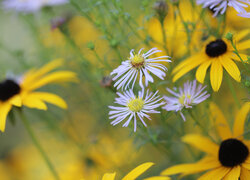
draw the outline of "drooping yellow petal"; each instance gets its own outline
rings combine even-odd
[[[220,61],[223,66],[225,69],[229,74],[229,75],[237,81],[240,82],[241,80],[241,75],[239,70],[236,64],[229,58],[221,58]]]
[[[216,128],[218,133],[222,139],[223,140],[230,138],[232,138],[232,133],[230,129],[229,125],[220,109],[218,108],[216,104],[212,103],[210,103],[210,107],[209,105],[212,120],[216,123],[213,124],[215,124],[215,128]]]
[[[240,176],[241,171],[241,167],[239,166],[235,166],[237,167],[233,167],[227,175],[225,176],[223,180],[238,180],[238,179]]]
[[[221,64],[219,60],[220,59],[215,59],[217,60],[213,60],[211,67],[210,74],[210,79],[211,85],[213,89],[215,92],[218,91],[221,85],[223,74],[223,69]]]
[[[211,64],[212,61],[210,60],[208,61],[207,61],[201,64],[198,68],[196,72],[196,78],[198,82],[203,83],[205,78],[206,72],[208,68]]]
[[[196,134],[188,134],[182,138],[182,141],[191,145],[192,145],[202,151],[212,155],[217,156],[219,150],[219,146],[211,141],[209,138],[201,136],[202,135]]]
[[[240,180],[249,180],[250,174],[250,170],[247,169],[243,167],[241,169]]]
[[[158,176],[153,177],[146,178],[143,180],[172,180],[168,177]]]
[[[250,108],[250,102],[245,103],[243,106],[242,106],[240,110],[237,114],[234,122],[233,133],[234,137],[238,137],[243,135],[244,131],[244,126],[246,119],[247,116],[249,112]]]
[[[245,163],[242,164],[243,167],[249,170],[250,170],[250,163],[245,162]]]
[[[148,163],[144,163],[140,165],[134,169],[123,178],[122,180],[134,180],[139,176],[142,174],[153,165],[155,164],[151,162],[146,162]]]
[[[68,108],[67,107],[67,105],[65,101],[60,97],[56,95],[51,93],[41,92],[33,92],[32,95],[38,97],[36,98],[46,102],[50,103],[64,109]]]
[[[238,31],[238,32],[234,34],[234,38],[236,42],[240,41],[241,40],[249,34],[250,34],[250,30],[248,29],[243,29],[245,30]]]
[[[0,103],[0,131],[4,132],[5,130],[6,123],[6,119],[8,114],[11,109],[12,105],[8,103]]]
[[[223,179],[225,175],[229,172],[231,168],[227,168],[222,166],[218,168],[217,168],[206,173],[202,175],[202,176],[197,179],[199,180],[219,180]]]
[[[66,82],[71,81],[75,81],[77,80],[76,75],[74,72],[68,71],[60,71],[52,73],[51,73],[43,77],[35,82],[34,82],[28,86],[21,86],[26,90],[30,90],[30,91],[41,87],[47,84],[52,83]]]
[[[24,105],[30,108],[34,108],[42,110],[47,110],[47,107],[45,103],[35,95],[31,93],[28,94],[24,96],[26,97],[23,97],[23,105]]]
[[[9,100],[10,104],[15,105],[13,106],[21,107],[22,105],[22,100],[20,96],[21,95],[16,95]]]
[[[205,61],[206,61],[206,58],[205,58],[199,54],[194,56],[193,56],[182,62],[173,70],[173,73],[176,73],[173,78],[173,82],[174,82],[184,75],[185,74],[193,69],[198,66]]]
[[[27,72],[24,76],[23,82],[24,86],[30,83],[31,83],[37,79],[41,78],[42,76],[54,69],[62,65],[63,64],[63,60],[61,59],[58,59],[54,60],[49,63],[41,68],[37,70],[32,70]]]
[[[102,179],[103,180],[115,180],[116,173],[108,173],[104,174],[104,175]]]
[[[221,166],[220,162],[215,158],[217,157],[206,157],[195,163],[186,164],[182,164],[170,167],[171,168],[168,168],[161,173],[161,175],[172,175],[182,173],[180,174],[186,175],[193,174],[204,171],[211,169],[216,168]]]

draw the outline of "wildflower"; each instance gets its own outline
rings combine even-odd
[[[153,165],[155,164],[151,162],[146,162],[148,163],[144,163],[140,165],[127,174],[126,176],[121,179],[124,180],[133,180],[140,176],[142,174],[146,171]],[[115,180],[116,173],[107,173],[103,176],[102,180]],[[170,180],[170,178],[168,177],[159,176],[155,176],[155,177],[146,178],[145,180],[151,180],[149,179],[156,180]]]
[[[243,105],[243,106],[237,114],[234,123],[233,131],[231,131],[229,125],[224,116],[220,110],[215,104],[211,103],[210,105],[210,109],[213,120],[215,120],[216,129],[218,133],[222,140],[219,146],[208,138],[197,134],[191,134],[184,136],[182,140],[187,143],[190,144],[208,154],[204,158],[199,161],[195,163],[177,165],[169,168],[165,170],[160,174],[165,175],[171,175],[180,173],[186,175],[198,173],[204,171],[208,171],[199,178],[199,180],[208,179],[230,179],[234,180],[238,179],[245,180],[249,179],[250,175],[250,158],[249,154],[250,146],[249,142],[243,139],[244,128],[244,124],[247,116],[250,109],[250,104],[249,102]]]
[[[181,88],[179,88],[179,93],[175,92],[168,88],[167,87],[167,91],[173,95],[175,96],[173,97],[163,96],[167,104],[162,108],[168,111],[173,111],[180,112],[180,114],[184,121],[186,120],[185,117],[182,112],[181,112],[183,108],[192,108],[193,105],[196,105],[202,102],[207,99],[210,95],[211,94],[207,94],[207,91],[203,91],[206,87],[207,86],[202,86],[200,83],[198,87],[197,87],[196,83],[195,79],[193,82],[189,82],[189,81],[185,83],[183,89]]]
[[[162,102],[159,102],[163,99],[159,97],[161,96],[157,96],[158,91],[154,93],[147,91],[146,95],[144,95],[144,89],[138,93],[138,97],[134,94],[132,89],[125,91],[123,94],[118,92],[116,93],[119,97],[115,99],[115,103],[122,105],[124,107],[110,106],[108,107],[112,109],[109,113],[110,117],[108,118],[112,119],[116,119],[110,123],[114,126],[121,122],[126,118],[129,117],[127,121],[123,124],[123,127],[127,127],[132,119],[133,117],[134,119],[134,133],[136,130],[137,122],[137,118],[139,118],[145,127],[146,126],[147,126],[143,119],[145,117],[150,120],[151,120],[149,115],[147,114],[150,113],[161,113],[158,111],[154,110],[154,109],[159,107],[164,104],[166,103]]]
[[[122,65],[121,65],[116,69],[111,72],[111,75],[117,74],[116,75],[113,79],[114,81],[120,78],[114,85],[118,89],[123,88],[127,89],[127,88],[132,81],[133,81],[132,87],[133,89],[136,80],[139,75],[139,85],[140,85],[142,89],[144,86],[142,80],[144,75],[145,79],[145,84],[146,88],[148,86],[148,82],[155,82],[150,74],[150,72],[158,77],[163,80],[166,75],[164,71],[167,71],[167,68],[163,65],[155,62],[172,62],[169,60],[165,58],[169,58],[169,56],[162,56],[153,58],[149,58],[149,56],[159,52],[162,52],[156,48],[152,48],[152,49],[145,53],[142,53],[143,48],[139,50],[138,54],[134,54],[134,50],[130,50],[130,58],[127,60],[122,62]]]
[[[203,8],[207,8],[208,7],[214,11],[214,17],[218,15],[218,13],[223,14],[226,12],[227,8],[227,6],[230,6],[234,8],[237,12],[241,14],[242,13],[246,13],[246,11],[247,10],[243,9],[249,6],[246,4],[250,4],[250,1],[248,0],[197,0],[197,4],[203,4]]]
[[[68,0],[5,0],[2,2],[3,4],[4,9],[10,10],[14,10],[18,12],[30,13],[34,13],[38,11],[43,7],[46,6],[52,6],[59,5],[63,4],[68,3]]]
[[[4,132],[5,128],[6,118],[13,105],[14,106],[21,107],[22,105],[26,106],[30,108],[35,108],[43,110],[47,110],[46,102],[53,104],[61,108],[67,108],[67,105],[63,99],[56,95],[51,93],[43,92],[34,92],[34,90],[38,89],[43,86],[51,83],[55,83],[71,81],[76,81],[76,74],[70,71],[59,71],[48,74],[49,72],[62,64],[62,60],[55,60],[40,69],[34,69],[29,71],[22,76],[20,80],[8,79],[8,78],[0,83],[0,113],[1,111],[0,120],[0,130]]]
[[[202,51],[190,57],[182,62],[174,68],[172,73],[174,74],[173,80],[174,82],[191,70],[198,66],[199,66],[196,72],[196,79],[201,83],[203,83],[208,68],[211,64],[210,75],[210,79],[211,85],[214,91],[218,91],[221,85],[223,74],[223,66],[230,76],[238,82],[242,81],[241,80],[241,75],[239,70],[237,66],[233,60],[242,62],[239,57],[235,55],[234,50],[232,46],[230,41],[226,39],[216,39],[216,40],[209,42]],[[246,30],[236,35],[236,42],[238,50],[243,50],[249,48],[249,44],[248,40],[238,42],[238,40],[245,36],[250,30]],[[243,60],[247,60],[247,55],[239,53]]]

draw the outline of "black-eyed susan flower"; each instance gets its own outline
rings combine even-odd
[[[217,39],[210,42],[198,53],[188,58],[179,64],[174,68],[172,73],[174,74],[173,81],[176,81],[188,72],[195,68],[199,66],[196,72],[196,79],[201,83],[203,83],[205,78],[207,69],[211,66],[210,73],[210,79],[211,85],[214,91],[218,91],[221,85],[223,76],[223,67],[227,71],[230,76],[238,82],[242,81],[241,80],[241,76],[240,71],[237,66],[233,60],[241,62],[240,58],[234,53],[234,49],[231,44],[231,42],[226,39]],[[245,30],[235,35],[236,44],[239,51],[249,48],[249,40],[245,40],[238,42],[249,33],[249,30]],[[247,61],[247,55],[239,53],[243,60]]]
[[[208,7],[214,11],[214,16],[216,16],[219,14],[217,13],[224,14],[226,11],[228,6],[233,7],[238,13],[242,14],[247,12],[244,8],[248,7],[248,4],[250,4],[250,1],[248,0],[197,0],[197,4],[203,4],[203,8],[207,8]]]
[[[76,74],[70,71],[64,71],[50,72],[58,67],[62,65],[63,61],[59,59],[50,63],[39,69],[33,69],[24,74],[19,80],[9,79],[4,80],[0,84],[0,130],[4,132],[5,128],[6,118],[13,105],[14,106],[20,107],[24,105],[30,108],[36,108],[42,110],[47,110],[47,106],[46,106],[45,102],[53,104],[61,108],[67,108],[67,104],[63,99],[56,95],[51,93],[34,91],[48,84],[53,83],[77,81]]]
[[[164,104],[165,104],[165,102],[161,102],[162,98],[158,95],[157,96],[158,91],[154,92],[156,93],[149,92],[149,90],[145,93],[143,88],[142,90],[138,92],[138,97],[134,94],[132,89],[129,90],[122,93],[118,92],[116,93],[119,97],[115,99],[115,103],[116,103],[123,106],[121,107],[113,106],[109,106],[110,109],[112,109],[109,113],[110,117],[108,118],[113,119],[115,119],[110,123],[114,126],[121,122],[128,117],[127,121],[123,124],[123,127],[127,127],[132,120],[133,118],[134,120],[134,131],[136,131],[137,123],[137,119],[139,118],[141,122],[142,122],[144,126],[147,126],[144,120],[145,117],[150,120],[151,120],[149,115],[147,114],[152,113],[160,113],[160,111],[156,111],[155,109],[159,107]]]
[[[218,145],[212,141],[208,138],[197,134],[190,134],[183,137],[183,141],[194,146],[207,154],[204,158],[199,161],[195,163],[177,165],[172,167],[168,168],[161,173],[163,175],[169,175],[178,174],[187,175],[207,171],[206,173],[200,176],[199,180],[221,180],[219,179],[228,180],[238,180],[239,178],[242,180],[248,180],[250,176],[250,141],[243,139],[244,129],[244,124],[247,116],[250,109],[250,102],[244,104],[237,114],[234,122],[233,131],[231,131],[230,127],[224,116],[220,110],[215,104],[211,103],[210,108],[212,118],[215,122],[216,129],[221,139],[221,143]]]
[[[192,108],[192,106],[196,105],[206,100],[206,99],[211,95],[206,93],[208,92],[203,90],[207,87],[200,84],[197,86],[196,80],[192,81],[194,82],[188,82],[184,83],[184,87],[183,88],[179,88],[179,92],[174,91],[168,88],[167,87],[167,91],[173,95],[175,97],[163,96],[164,100],[165,98],[166,104],[163,108],[162,106],[162,108],[168,111],[174,111],[179,112],[184,121],[186,119],[182,112],[182,109],[185,108]]]
[[[148,163],[144,163],[140,165],[127,174],[126,176],[121,179],[123,180],[134,180],[141,175],[146,171],[153,165],[155,164],[151,162],[146,162]],[[103,176],[102,180],[115,180],[116,173],[107,173]],[[168,177],[158,176],[154,176],[156,177],[150,177],[143,180],[170,180],[170,178]]]
[[[134,54],[134,50],[130,50],[130,58],[127,60],[122,62],[122,65],[121,65],[116,69],[111,72],[111,75],[117,74],[116,75],[113,79],[114,81],[118,81],[113,85],[118,89],[123,88],[127,89],[130,83],[133,82],[132,85],[132,89],[134,86],[135,82],[139,76],[139,85],[143,88],[145,83],[146,87],[148,86],[148,82],[154,82],[153,77],[149,74],[151,73],[163,80],[166,75],[164,71],[167,71],[167,68],[163,65],[156,62],[171,62],[171,60],[168,60],[169,56],[162,56],[153,58],[149,58],[149,55],[150,56],[161,51],[156,48],[152,48],[152,49],[145,53],[143,53],[143,49],[139,50],[138,54]],[[143,81],[143,75],[145,78],[145,82],[144,84]]]

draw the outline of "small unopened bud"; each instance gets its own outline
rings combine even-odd
[[[112,85],[112,80],[111,76],[104,76],[100,82],[101,87],[105,88],[113,86]]]
[[[225,37],[227,39],[231,41],[233,38],[233,34],[230,32],[228,32]]]
[[[161,23],[162,22],[163,22],[168,12],[168,6],[166,2],[167,1],[161,0],[157,2],[154,4],[154,10],[155,10],[158,17]]]
[[[93,42],[89,42],[88,41],[87,46],[90,50],[94,50],[95,48],[95,44]]]
[[[60,17],[57,17],[51,20],[51,30],[55,30],[56,28],[63,29],[65,24],[67,24],[71,18],[72,16],[68,14]]]

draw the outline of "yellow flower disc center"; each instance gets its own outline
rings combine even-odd
[[[143,66],[144,62],[144,57],[143,57],[140,55],[134,55],[134,57],[130,58],[130,59],[132,66],[137,68]]]
[[[179,103],[182,104],[184,104],[185,98],[186,98],[190,99],[191,97],[191,95],[186,95],[188,96],[182,95],[179,99]]]
[[[128,108],[132,111],[134,112],[138,112],[141,111],[144,105],[144,100],[143,100],[140,98],[137,98],[129,100],[129,102],[127,104]]]

